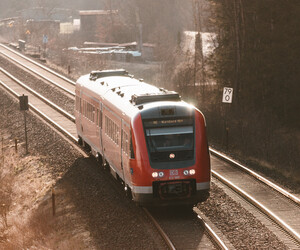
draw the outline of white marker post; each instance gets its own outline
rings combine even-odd
[[[225,103],[232,103],[233,93],[233,88],[225,87],[224,87],[223,91],[223,95],[222,102]],[[225,115],[225,122],[226,138],[226,149],[228,152],[229,142],[229,128],[227,118],[227,114],[226,114]],[[227,109],[224,110],[227,110],[227,112],[225,113],[229,113]]]
[[[233,88],[224,87],[223,92],[223,97],[222,102],[225,103],[232,103],[233,92]]]

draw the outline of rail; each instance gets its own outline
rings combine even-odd
[[[298,205],[300,205],[300,199],[292,194],[288,192],[274,183],[270,181],[258,174],[252,170],[234,160],[227,156],[210,147],[209,149],[212,154],[233,165],[244,171],[258,180],[262,182],[278,192],[286,197],[291,200]]]

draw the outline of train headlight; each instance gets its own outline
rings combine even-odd
[[[161,177],[160,178],[164,177],[164,173],[162,172],[153,172],[152,175],[153,178]]]
[[[158,173],[157,172],[153,172],[152,175],[153,178],[157,178],[158,177]]]
[[[185,176],[191,175],[195,175],[196,172],[195,169],[192,169],[188,170],[184,170],[183,173]]]
[[[191,169],[190,171],[189,169],[189,174],[191,175],[195,175],[196,172],[195,169]]]

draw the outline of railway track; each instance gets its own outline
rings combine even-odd
[[[28,96],[30,108],[36,113],[52,124],[58,129],[62,132],[67,135],[75,141],[77,140],[77,134],[74,122],[75,118],[66,112],[58,106],[47,99],[30,88],[25,84],[21,82],[6,71],[0,68],[0,80],[1,78],[0,84],[9,92],[15,97],[17,98],[23,94]]]
[[[212,156],[212,172],[214,177],[224,184],[224,183],[237,193],[245,198],[249,202],[253,203],[276,224],[272,223],[269,227],[289,248],[300,247],[300,239],[299,235],[300,227],[300,216],[299,199],[293,195],[289,193],[250,170],[250,171],[243,166],[234,162],[223,155],[212,149],[209,150],[218,157]],[[16,97],[22,94],[28,95],[31,109],[40,115],[70,138],[74,143],[77,139],[73,117],[65,114],[59,107],[44,100],[33,90],[30,90],[24,86],[20,87],[20,84],[7,72],[1,70],[0,75],[1,85]],[[46,77],[53,80],[48,82],[55,81],[51,76]],[[7,53],[4,57],[10,57]],[[243,171],[237,169],[242,167]]]
[[[151,219],[164,238],[168,245],[169,249],[220,249],[224,250],[229,249],[226,245],[213,229],[206,223],[202,217],[198,215],[199,211],[195,210],[195,214],[190,208],[180,207],[172,208],[143,208],[149,217]]]
[[[12,62],[20,67],[24,70],[45,81],[58,88],[64,93],[73,98],[75,97],[75,82],[61,75],[39,63],[33,60],[14,50],[5,45],[0,43],[0,54]]]
[[[229,188],[253,206],[252,207],[256,209],[251,209],[251,213],[258,214],[255,216],[260,217],[259,213],[262,212],[269,219],[273,221],[273,223],[267,223],[270,230],[275,234],[288,246],[293,249],[300,247],[300,212],[299,199],[291,194],[283,190],[273,183],[265,182],[261,181],[261,176],[255,174],[255,176],[251,175],[246,171],[240,169],[240,167],[232,163],[224,162],[224,158],[218,158],[212,157],[212,163],[213,167],[212,176],[222,183],[222,188],[224,189]]]

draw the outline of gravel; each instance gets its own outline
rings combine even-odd
[[[223,190],[212,183],[211,194],[210,198],[205,202],[197,206],[226,237],[236,249],[288,249],[271,231],[250,213],[238,203],[225,194]]]
[[[73,115],[74,115],[74,99],[72,99],[68,97],[60,90],[56,87],[52,86],[37,78],[32,76],[31,74],[26,71],[19,68],[19,67],[0,56],[0,63],[1,67],[13,75],[22,82],[23,82],[31,88],[40,93],[46,98],[61,107],[68,112]]]

